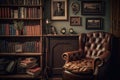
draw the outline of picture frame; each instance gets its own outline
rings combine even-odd
[[[71,3],[71,9],[73,14],[76,15],[78,12],[79,14],[80,9],[80,5],[79,2],[74,1],[74,2]]]
[[[105,13],[105,2],[103,1],[82,1],[81,4],[81,14],[84,15],[104,15]]]
[[[89,30],[102,30],[103,28],[104,21],[103,18],[86,18],[86,29]]]
[[[70,19],[70,26],[81,26],[82,24],[82,18],[78,16],[71,16]]]
[[[62,20],[67,21],[68,19],[68,0],[51,0],[51,20],[55,20],[62,21]],[[57,6],[61,6],[59,10],[57,7]]]

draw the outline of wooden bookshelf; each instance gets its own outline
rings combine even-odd
[[[7,55],[12,56],[37,56],[38,54],[38,56],[43,54],[42,53],[0,53],[0,56],[9,56]]]
[[[19,75],[13,74],[15,75],[4,75],[0,76],[2,78],[26,78],[24,79],[29,78],[42,78],[42,76],[38,76],[34,77],[26,74],[17,74]]]
[[[43,0],[1,0],[0,3],[0,48],[0,61],[2,61],[2,63],[0,63],[0,79],[10,79],[10,80],[14,78],[22,78],[24,79],[29,78],[29,79],[43,78],[44,63],[43,58],[43,47],[42,49],[43,43],[43,33],[42,29],[43,23]],[[37,61],[34,63],[30,63],[35,65],[37,65],[33,67],[31,64],[31,67],[24,67],[24,68],[19,65],[21,63],[19,63],[21,59],[26,60],[30,58],[35,58]],[[26,70],[30,68],[34,68],[35,67],[40,67],[41,69],[41,71],[39,75],[35,76],[34,77],[29,74],[26,73]],[[13,65],[12,61],[15,62],[14,66],[17,66],[12,69],[7,67],[13,67]],[[19,31],[22,31],[21,35],[20,33],[19,35]],[[22,25],[22,27],[17,27],[20,25]],[[9,72],[7,71],[6,67],[8,68]],[[21,73],[19,73],[19,71],[24,71]],[[3,61],[6,61],[6,63],[3,63]],[[23,22],[23,26],[22,24]],[[22,23],[19,23],[20,22]],[[21,28],[23,29],[20,29]]]

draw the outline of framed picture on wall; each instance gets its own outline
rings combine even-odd
[[[86,18],[86,29],[89,30],[102,30],[103,29],[103,25],[104,23],[103,18]]]
[[[104,15],[105,13],[105,2],[103,1],[82,1],[81,4],[81,14],[84,15]]]
[[[78,14],[80,10],[80,6],[79,2],[75,2],[77,1],[71,3],[71,9],[74,15],[75,14],[76,16],[77,12]]]
[[[68,0],[51,0],[51,20],[68,20]]]
[[[82,21],[81,17],[77,16],[71,16],[70,19],[70,26],[81,26],[82,25]]]

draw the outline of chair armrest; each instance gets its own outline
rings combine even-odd
[[[106,50],[108,51],[104,51],[102,55],[99,56],[99,58],[95,58],[94,63],[94,75],[97,75],[100,67],[102,67],[108,60],[110,56],[110,51]]]
[[[103,64],[104,63],[103,59],[99,58],[96,58],[94,61],[94,67],[101,67]]]
[[[103,66],[104,62],[104,60],[100,58],[95,58],[94,61],[94,75],[97,75],[100,67]]]
[[[111,53],[110,55],[110,51],[106,50],[107,51],[104,51],[102,55],[99,56],[99,58],[103,60],[105,62],[107,62],[109,60]]]
[[[79,51],[72,51],[63,53],[62,56],[63,60],[67,61],[66,62],[78,60],[83,56],[83,51],[81,50],[77,50]]]

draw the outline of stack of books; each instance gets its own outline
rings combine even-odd
[[[32,76],[36,76],[40,74],[41,70],[41,68],[39,67],[36,67],[32,68],[28,69],[27,68],[26,73]]]
[[[19,63],[21,67],[28,68],[33,67],[37,65],[37,59],[32,57],[28,57],[30,58],[26,58],[20,61],[20,63]]]
[[[20,60],[19,65],[20,66],[23,68],[26,68],[26,73],[32,76],[38,76],[40,74],[41,70],[42,69],[38,66],[37,59],[33,57],[30,57]]]

